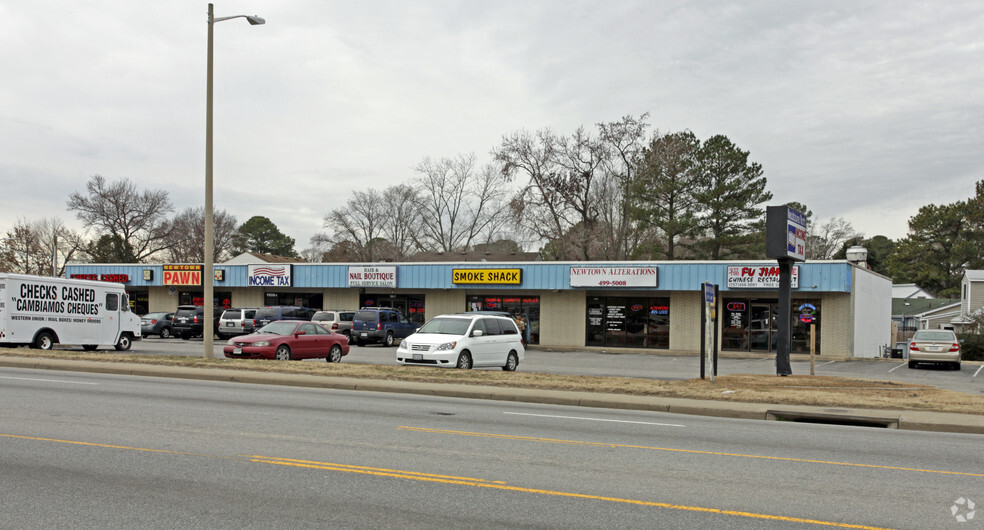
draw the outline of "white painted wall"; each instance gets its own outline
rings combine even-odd
[[[853,330],[853,341],[852,356],[872,358],[881,356],[882,345],[892,345],[892,324],[891,315],[892,283],[891,279],[865,269],[854,267],[852,281],[854,285],[852,296]]]

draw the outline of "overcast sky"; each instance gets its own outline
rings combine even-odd
[[[240,18],[215,25],[214,204],[244,222],[254,215],[267,216],[305,250],[330,210],[344,206],[352,191],[409,182],[423,157],[441,158],[474,153],[484,162],[506,133],[547,128],[566,136],[579,127],[649,113],[652,127],[666,133],[689,129],[702,139],[723,133],[763,166],[774,203],[804,202],[819,221],[841,216],[867,236],[904,237],[908,219],[923,205],[949,203],[973,197],[975,183],[984,175],[984,1],[626,1],[519,0],[399,1],[215,1],[216,17],[257,13],[267,24],[253,27]],[[66,208],[67,197],[98,173],[110,180],[128,178],[141,189],[167,189],[177,210],[204,204],[204,173],[207,1],[0,1],[0,71],[4,80],[0,92],[0,230],[7,231],[19,220],[55,216],[76,229],[82,226]]]

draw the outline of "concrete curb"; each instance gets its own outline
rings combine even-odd
[[[198,368],[143,364],[32,358],[0,357],[0,366],[6,367],[190,379],[348,390],[409,394],[602,408],[666,412],[678,414],[747,419],[801,421],[863,425],[879,425],[908,430],[984,434],[984,416],[952,413],[869,409],[832,409],[823,407],[668,398],[628,395],[451,384],[439,384],[251,371],[234,369]]]

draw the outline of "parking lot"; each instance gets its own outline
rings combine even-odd
[[[638,377],[666,380],[692,379],[700,376],[700,359],[696,354],[675,356],[650,353],[605,353],[589,351],[550,351],[534,348],[526,351],[525,361],[518,366],[521,371],[572,375]],[[944,367],[922,365],[916,369],[909,369],[903,359],[839,360],[827,360],[818,355],[815,366],[815,375],[896,381],[929,385],[970,393],[984,393],[984,366],[979,362],[964,362],[961,370],[957,371]],[[129,354],[201,356],[203,345],[201,338],[186,341],[182,339],[149,337],[135,343]],[[775,374],[775,356],[763,356],[754,358],[720,357],[717,375],[740,374]],[[395,348],[376,345],[357,346],[352,343],[350,352],[342,362],[385,365],[395,365]],[[791,364],[793,375],[808,375],[810,371],[809,360],[793,360]],[[214,358],[223,358],[222,347],[226,341],[215,339]],[[304,362],[325,362],[320,360],[310,360]]]

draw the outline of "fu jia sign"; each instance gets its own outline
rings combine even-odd
[[[729,266],[727,270],[727,285],[729,289],[736,288],[762,288],[777,289],[779,286],[779,267],[775,265],[742,265],[740,266]],[[799,266],[793,266],[791,272],[791,288],[798,288],[798,278]]]

